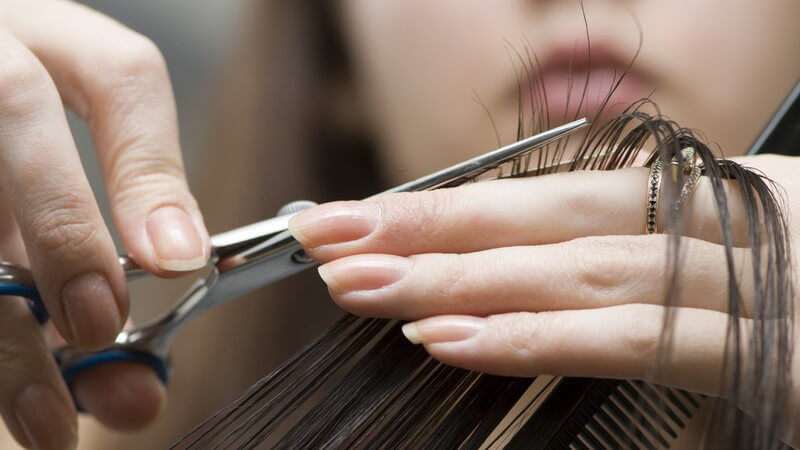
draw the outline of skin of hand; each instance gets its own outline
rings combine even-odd
[[[682,261],[681,300],[675,314],[675,329],[670,364],[656,372],[663,321],[668,237],[664,234],[644,235],[648,169],[639,167],[607,172],[575,172],[525,179],[493,181],[428,192],[384,195],[370,200],[328,203],[303,212],[289,222],[293,234],[321,265],[319,271],[334,300],[343,308],[358,315],[411,320],[403,330],[408,339],[423,346],[434,357],[447,364],[495,374],[517,376],[553,375],[642,379],[713,395],[719,392],[728,322],[727,271],[712,192],[708,181],[702,178],[687,208],[685,251]],[[738,158],[745,165],[761,170],[786,190],[789,222],[798,226],[800,183],[795,176],[800,167],[796,158],[776,156]],[[745,303],[743,330],[747,330],[753,295],[749,248],[738,247],[733,250]],[[746,243],[744,217],[733,182],[727,182],[734,243]],[[800,402],[800,369],[794,375],[793,406]]]
[[[797,81],[800,34],[793,18],[800,12],[798,1],[702,0],[615,2],[595,0],[554,2],[457,0],[431,2],[342,0],[338,7],[355,79],[351,89],[377,143],[383,173],[392,186],[496,147],[495,125],[502,143],[512,142],[521,108],[537,108],[525,102],[526,76],[514,62],[516,52],[535,54],[547,93],[548,113],[557,122],[566,115],[590,115],[608,92],[613,74],[628,73],[610,102],[625,105],[649,95],[668,118],[699,130],[729,156],[743,153]],[[298,217],[293,224],[295,235],[323,265],[321,273],[339,305],[357,314],[413,320],[406,333],[443,362],[496,373],[526,375],[544,373],[647,377],[661,330],[663,308],[653,302],[663,283],[664,236],[643,237],[646,173],[630,169],[611,175],[588,175],[565,184],[537,179],[462,187],[449,192],[398,195],[372,202],[328,204]],[[696,292],[686,298],[705,301],[679,311],[676,372],[664,374],[667,384],[714,393],[725,320],[724,303],[716,218],[691,205],[697,212],[686,250],[698,265],[695,280],[685,280]],[[794,159],[756,157],[745,162],[763,170],[788,191],[791,218],[800,200]],[[586,79],[588,102],[577,112],[577,100]],[[693,205],[702,204],[702,185],[695,194]],[[571,93],[565,80],[571,74],[576,81]],[[493,118],[473,101],[476,94]],[[634,192],[637,202],[620,204]],[[741,217],[734,200],[731,216]]]
[[[91,349],[109,342],[123,323],[127,308],[123,275],[115,264],[113,247],[90,194],[63,117],[64,105],[90,123],[112,199],[114,220],[124,244],[140,265],[161,276],[198,266],[208,253],[205,227],[184,180],[172,94],[163,59],[151,41],[82,6],[61,0],[7,0],[0,5],[0,48],[4,57],[0,77],[2,195],[0,257],[33,266],[59,334],[48,327],[46,335],[62,334],[69,341]],[[356,74],[352,87],[377,141],[390,183],[404,181],[495,146],[495,136],[484,113],[472,100],[475,90],[496,118],[502,137],[512,136],[517,117],[518,83],[504,38],[519,48],[524,34],[544,59],[586,38],[578,2],[487,1],[483,0],[422,2],[382,0],[343,0],[338,3],[344,38]],[[800,6],[795,0],[768,2],[737,0],[734,7],[720,0],[612,2],[585,1],[594,48],[617,55],[604,63],[617,70],[635,53],[639,27],[645,32],[642,50],[630,79],[640,80],[641,95],[656,87],[654,98],[670,117],[700,129],[732,154],[747,144],[796,78],[798,70],[796,13]],[[23,445],[58,448],[74,436],[74,406],[49,357],[48,344],[21,301],[0,301],[0,411],[14,435]],[[150,420],[163,402],[163,389],[151,374],[139,367],[122,365],[97,368],[78,379],[73,387],[82,406],[115,428],[134,428]],[[96,301],[82,301],[84,294],[61,295],[69,281],[84,273],[101,274],[87,283]],[[18,396],[37,411],[53,412],[22,424],[15,403]],[[62,308],[61,298],[73,297],[78,306]],[[587,245],[604,245],[604,240],[584,236]],[[556,77],[563,67],[551,63],[549,74]],[[425,324],[419,323],[416,332],[423,337]],[[37,392],[39,384],[55,394]]]
[[[44,330],[35,321],[22,300],[5,298],[0,301],[0,413],[14,438],[23,446],[46,449],[73,448],[77,443],[76,407],[51,355],[52,347],[67,343],[91,350],[111,344],[125,323],[128,311],[127,287],[111,236],[100,214],[67,124],[64,107],[75,112],[90,125],[110,197],[114,222],[126,249],[139,265],[158,276],[172,276],[204,266],[210,250],[204,222],[186,182],[180,150],[174,101],[166,64],[152,41],[81,5],[61,0],[11,0],[0,3],[0,190],[0,258],[30,266],[52,321]],[[151,421],[165,405],[165,389],[150,369],[118,362],[89,370],[72,383],[75,399],[102,423],[123,430],[138,429]]]

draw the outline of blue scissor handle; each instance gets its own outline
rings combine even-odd
[[[93,367],[112,362],[127,362],[145,365],[153,370],[164,385],[167,385],[169,380],[169,369],[165,360],[153,354],[146,352],[127,349],[115,348],[116,349],[103,350],[88,354],[70,365],[63,365],[59,358],[58,353],[53,354],[61,369],[62,376],[68,386],[71,386],[70,382],[77,376],[84,371]],[[86,412],[76,398],[73,398],[78,412]]]
[[[42,325],[47,322],[49,316],[38,292],[35,287],[28,285],[16,283],[0,283],[0,295],[18,296],[27,299],[29,308],[34,315],[38,323]]]
[[[169,379],[169,370],[166,361],[162,358],[147,352],[118,348],[103,350],[87,354],[69,365],[63,365],[59,358],[58,353],[54,351],[54,356],[61,369],[62,376],[68,385],[77,376],[85,370],[103,364],[111,362],[128,362],[145,365],[153,370],[161,381],[167,386]],[[0,282],[0,296],[6,295],[24,297],[28,302],[28,306],[40,325],[44,324],[49,320],[49,316],[38,291],[35,287],[27,284],[18,283]],[[79,411],[83,412],[82,408],[76,403]]]
[[[165,360],[157,356],[147,352],[132,350],[128,349],[114,348],[115,349],[103,350],[92,353],[70,365],[62,366],[62,375],[65,381],[69,383],[78,375],[85,370],[103,364],[111,362],[130,362],[145,365],[153,369],[156,374],[165,385],[169,382],[169,371],[168,366]]]

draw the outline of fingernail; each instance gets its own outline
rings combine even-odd
[[[467,316],[441,316],[408,323],[402,326],[402,332],[409,341],[414,344],[432,344],[437,343],[462,341],[470,338],[474,336],[484,328],[486,319],[482,318]]]
[[[62,289],[62,305],[68,325],[72,333],[75,343],[86,348],[94,348],[112,342],[119,332],[122,325],[122,316],[110,285],[104,276],[96,272],[90,272],[78,276],[67,282]]]
[[[15,415],[18,421],[32,447],[36,449],[59,449],[68,448],[73,449],[77,447],[77,425],[72,418],[73,412],[65,406],[50,386],[38,383],[25,386],[17,395],[14,402]]]
[[[380,211],[377,203],[352,201],[350,202],[337,202],[321,205],[304,211],[291,218],[288,225],[289,229],[295,238],[304,246],[308,248],[313,248],[331,244],[346,242],[362,238],[370,234],[376,228],[379,218]]]
[[[412,263],[408,258],[390,255],[361,255],[339,259],[317,268],[322,279],[333,292],[340,294],[344,294],[357,291],[369,291],[389,286],[404,278],[410,271]]]
[[[207,258],[205,245],[191,218],[183,209],[173,206],[166,206],[153,211],[147,219],[147,232],[155,253],[156,263],[159,268],[169,271],[175,271],[179,272],[196,270],[206,266]]]

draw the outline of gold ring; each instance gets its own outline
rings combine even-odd
[[[684,160],[684,173],[687,177],[674,206],[676,211],[680,211],[683,207],[693,192],[697,183],[704,172],[704,168],[702,162],[698,163],[695,149],[691,147],[682,150],[682,156]]]
[[[702,162],[698,163],[695,149],[690,146],[681,150],[681,160],[680,164],[676,157],[672,158],[669,165],[671,179],[673,183],[681,182],[680,175],[681,171],[684,182],[673,205],[675,211],[680,211],[688,200],[704,171]],[[646,213],[646,234],[654,234],[658,232],[657,225],[657,212],[661,188],[663,181],[663,167],[660,158],[656,158],[652,163],[648,180],[648,189]]]

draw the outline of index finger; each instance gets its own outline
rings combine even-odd
[[[37,287],[51,317],[61,333],[71,342],[84,347],[98,347],[112,342],[122,326],[128,307],[125,279],[110,235],[105,227],[73,142],[56,89],[39,61],[19,42],[7,33],[0,32],[0,49],[4,57],[3,69],[0,73],[0,154],[0,186],[18,224]]]
[[[500,180],[432,191],[386,195],[361,202],[334,202],[304,211],[293,218],[289,225],[294,235],[307,249],[310,255],[321,262],[359,253],[386,253],[404,256],[423,253],[455,253],[472,252],[500,247],[557,243],[588,236],[644,234],[646,221],[647,187],[649,172],[648,168],[629,168],[613,171],[584,171],[555,174],[532,178]],[[683,230],[685,235],[717,243],[723,242],[711,184],[703,177],[699,182],[688,207],[687,222]],[[733,181],[723,180],[729,199],[729,209],[735,244],[746,244],[744,217]],[[660,202],[658,218],[662,229],[666,215],[664,202]]]

